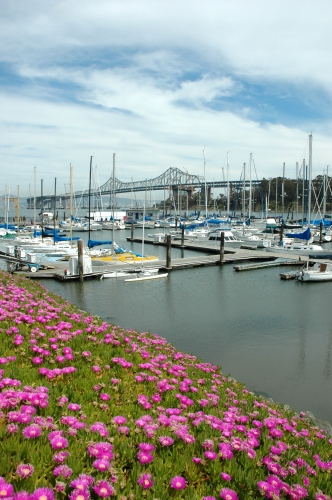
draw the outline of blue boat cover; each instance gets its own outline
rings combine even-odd
[[[79,238],[78,236],[70,238],[71,237],[63,237],[55,233],[54,235],[52,234],[53,237],[55,242],[62,242],[67,241],[78,240]]]
[[[304,232],[300,233],[286,233],[285,236],[293,238],[295,238],[309,241],[310,237],[310,228],[308,227]]]
[[[88,242],[88,248],[92,248],[96,246],[108,244],[112,244],[112,241],[108,240],[93,240],[89,239]]]

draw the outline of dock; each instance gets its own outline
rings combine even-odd
[[[262,249],[258,249],[254,247],[238,248],[224,248],[223,263],[220,262],[220,250],[218,246],[197,241],[185,241],[184,247],[179,240],[172,241],[171,246],[177,248],[195,250],[198,255],[181,258],[172,258],[168,268],[166,260],[161,260],[143,263],[145,268],[159,269],[157,271],[168,272],[183,269],[231,264],[236,264],[233,270],[238,271],[254,270],[278,266],[302,265],[309,257],[298,257],[290,258],[289,253],[281,253],[266,252]],[[55,279],[65,282],[78,280],[80,276],[67,274],[68,261],[63,259],[51,262],[47,265],[41,266],[37,269],[32,269],[26,261],[14,262],[20,259],[0,253],[0,257],[15,265],[11,271],[33,279]],[[104,273],[115,271],[132,272],[139,271],[142,265],[140,260],[132,263],[116,261],[100,261],[92,259],[92,273],[84,273],[84,279],[102,279]],[[166,246],[166,242],[156,242],[153,238],[145,237],[143,243]],[[134,238],[133,241],[142,243],[142,238]],[[23,265],[27,263],[27,269]],[[126,239],[131,241],[131,237]]]

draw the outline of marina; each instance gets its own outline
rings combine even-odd
[[[123,328],[151,332],[164,337],[179,349],[221,366],[223,372],[246,384],[249,390],[283,403],[298,411],[310,411],[319,419],[332,422],[332,405],[326,394],[332,391],[332,340],[328,282],[309,286],[296,278],[297,272],[289,271],[290,266],[300,269],[310,257],[271,248],[258,248],[257,243],[244,241],[236,248],[221,247],[221,241],[198,237],[173,238],[169,227],[162,231],[157,227],[146,235],[143,227],[129,228],[123,231],[116,230],[116,248],[125,251],[112,257],[110,253],[115,228],[100,231],[98,238],[109,242],[99,250],[91,249],[91,266],[81,282],[78,275],[69,268],[68,258],[58,258],[55,253],[45,266],[33,272],[21,262],[19,272],[30,278],[39,280],[47,288],[87,311]],[[152,278],[143,279],[142,271],[146,266],[165,279]],[[80,239],[85,249],[88,245],[88,232],[81,232]],[[332,251],[330,243],[325,243],[321,251],[322,257]],[[6,263],[4,255],[0,261],[4,267]],[[273,241],[282,240],[277,234]]]

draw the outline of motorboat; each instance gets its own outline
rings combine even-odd
[[[206,241],[205,242],[210,244],[211,243],[215,243],[220,242],[221,238],[221,232],[225,233],[224,234],[224,247],[238,248],[242,245],[245,244],[244,240],[242,239],[237,238],[230,229],[225,229],[221,230],[220,229],[210,232],[209,234]]]
[[[326,262],[320,262],[308,260],[303,268],[296,273],[296,279],[300,281],[306,282],[310,281],[313,282],[332,281],[332,261]]]
[[[271,238],[264,237],[261,233],[254,233],[254,234],[249,230],[250,231],[245,230],[237,229],[232,231],[235,237],[239,237],[247,245],[259,248],[267,248],[271,246],[271,242],[272,242]]]
[[[102,229],[105,230],[122,230],[126,228],[126,226],[124,223],[115,220],[114,222],[112,221],[104,221],[100,224],[102,224]]]
[[[163,273],[159,274],[157,268],[157,270],[153,269],[142,269],[138,274],[136,277],[132,277],[124,280],[127,282],[130,282],[147,280],[156,279],[166,278],[168,275],[168,273]]]
[[[268,252],[281,253],[288,253],[293,256],[299,256],[306,255],[311,256],[315,254],[324,255],[324,251],[327,255],[331,255],[331,251],[327,252],[319,245],[313,244],[307,244],[297,243],[293,242],[295,243],[290,243],[278,245],[273,245],[265,250]],[[283,243],[285,242],[280,242]]]

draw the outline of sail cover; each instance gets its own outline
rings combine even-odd
[[[96,246],[108,244],[111,245],[112,243],[112,241],[108,240],[93,240],[89,239],[88,242],[88,248],[92,248]]]
[[[63,242],[68,241],[77,240],[80,238],[78,237],[71,237],[73,238],[67,237],[63,237],[59,235],[56,233],[53,234],[55,235],[51,235],[54,237],[54,242]]]
[[[310,241],[310,228],[308,227],[304,232],[294,233],[294,232],[284,234],[288,237],[293,238]]]

